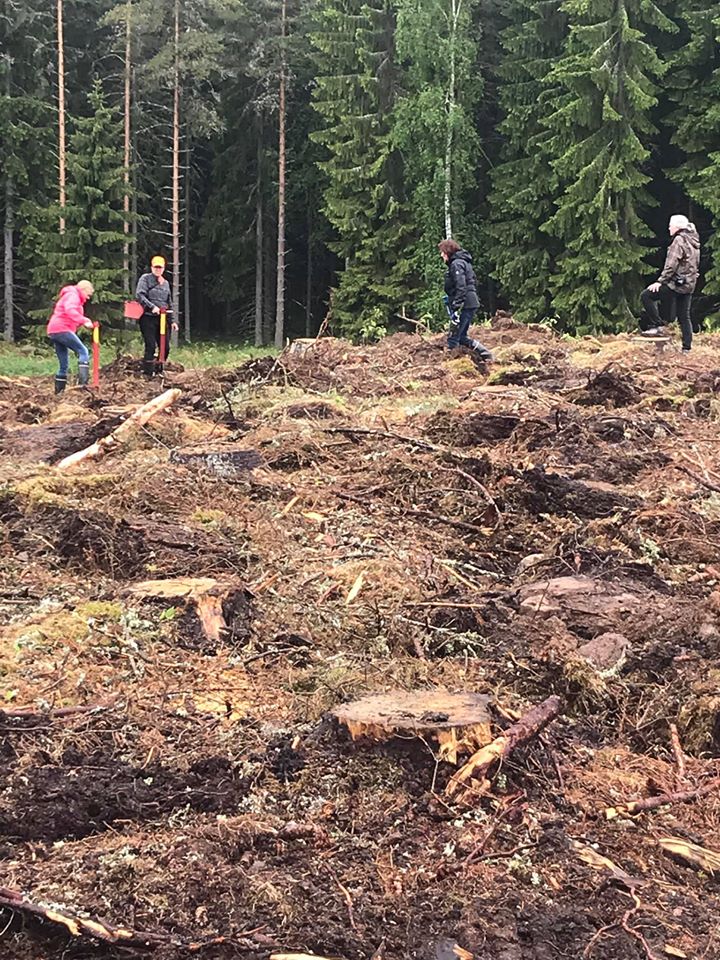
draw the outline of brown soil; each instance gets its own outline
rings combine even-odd
[[[266,958],[276,951],[358,960],[454,957],[453,944],[484,960],[627,960],[720,957],[720,879],[668,856],[657,842],[668,835],[720,851],[720,799],[715,796],[607,821],[604,809],[667,791],[693,790],[718,772],[720,749],[720,411],[716,337],[702,337],[690,356],[621,338],[570,342],[502,316],[481,336],[500,361],[484,373],[465,356],[448,356],[440,337],[394,336],[370,348],[327,338],[305,353],[252,361],[235,370],[168,370],[167,380],[183,390],[179,402],[106,457],[60,473],[56,462],[107,433],[162,387],[139,377],[136,363],[123,357],[104,370],[99,394],[74,389],[57,401],[49,381],[0,380],[0,527],[2,644],[0,648],[0,882],[41,906],[165,936],[149,950],[160,960]],[[455,768],[439,758],[432,737],[353,742],[328,716],[340,703],[394,690],[471,692],[489,696],[494,736],[550,693],[564,698],[563,716],[495,773],[490,790],[468,805],[442,793]],[[146,950],[73,935],[60,923],[0,908],[0,960],[119,960]],[[210,576],[236,584],[223,606],[220,639],[209,641],[191,604],[131,594],[133,582]],[[687,757],[681,773],[671,743],[673,723]],[[48,709],[85,705],[105,708],[55,717]]]

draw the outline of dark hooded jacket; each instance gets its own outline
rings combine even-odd
[[[691,223],[687,228],[679,230],[673,237],[668,249],[664,266],[658,281],[677,293],[693,294],[696,286],[699,273],[700,243],[699,236],[695,226]]]
[[[464,308],[478,309],[479,301],[477,293],[476,277],[472,265],[472,257],[466,250],[459,250],[452,255],[448,263],[448,269],[445,277],[444,288],[449,300],[449,305],[453,312],[458,313]]]

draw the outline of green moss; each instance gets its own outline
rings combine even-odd
[[[108,622],[119,622],[123,613],[123,608],[121,604],[117,602],[105,601],[89,601],[76,607],[75,614],[86,621],[90,619],[107,621]]]

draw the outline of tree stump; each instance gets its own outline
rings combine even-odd
[[[455,764],[459,753],[470,753],[492,741],[489,707],[491,702],[490,697],[475,693],[450,693],[444,689],[411,691],[397,690],[367,697],[338,707],[331,711],[331,717],[347,728],[353,740],[366,739],[381,742],[398,737],[405,738],[421,737],[435,740],[439,745],[441,758]]]
[[[170,461],[192,468],[201,468],[224,480],[233,480],[245,475],[255,468],[263,464],[263,460],[259,453],[253,449],[225,447],[219,447],[212,449],[194,447],[189,449],[172,450],[170,454]]]
[[[287,349],[287,353],[290,355],[303,356],[313,348],[318,341],[314,338],[297,338],[290,343]]]
[[[129,586],[125,595],[147,601],[162,601],[178,607],[179,615],[174,618],[180,629],[193,634],[190,646],[194,649],[213,650],[234,628],[233,619],[238,613],[240,607],[247,608],[248,604],[247,591],[239,582],[221,581],[211,578],[187,578],[143,581]]]

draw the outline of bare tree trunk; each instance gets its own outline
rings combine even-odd
[[[312,244],[312,208],[310,202],[308,202],[307,213],[307,245],[306,278],[305,328],[305,337],[309,339],[312,335],[313,320],[312,315],[312,293],[313,271]]]
[[[138,246],[137,242],[138,232],[138,207],[137,203],[138,189],[138,165],[137,160],[138,154],[131,141],[131,161],[131,176],[132,185],[131,206],[132,215],[131,224],[131,231],[132,241],[130,255],[131,285],[130,284],[131,294],[134,290],[138,275]],[[136,91],[136,73],[132,69],[131,74],[131,122],[133,113],[136,109],[137,98]]]
[[[130,262],[130,208],[131,110],[131,32],[132,0],[128,0],[126,12],[125,53],[124,78],[124,188],[123,207],[124,217],[123,230],[125,237],[123,248],[123,286],[125,294],[129,298],[131,287]]]
[[[263,150],[262,140],[263,136],[263,125],[261,120],[258,135],[256,193],[256,253],[255,276],[255,323],[254,342],[256,347],[264,346],[263,303],[263,249],[264,245],[263,202],[263,180],[262,176]]]
[[[57,34],[58,56],[58,122],[59,188],[59,205],[62,212],[66,205],[66,142],[65,119],[65,76],[64,51],[63,4],[63,0],[57,0]],[[61,212],[59,227],[61,235],[65,230],[65,219]]]
[[[285,43],[287,24],[287,0],[282,0],[281,28],[282,46],[282,54],[279,87],[279,111],[278,115],[279,131],[278,184],[278,227],[277,240],[275,345],[277,349],[282,349],[284,341],[285,272],[285,222],[286,150],[285,136],[286,118],[286,54]]]
[[[263,344],[273,343],[274,323],[276,299],[269,294],[275,280],[274,259],[274,253],[272,240],[274,225],[272,206],[265,211],[263,237],[264,252],[263,257],[263,288],[265,292],[263,299]]]
[[[13,252],[14,230],[14,191],[12,177],[7,173],[5,187],[4,251],[4,341],[9,342],[14,342],[14,318],[13,313],[14,291],[14,267]],[[8,74],[8,87],[9,85],[9,72]]]
[[[444,205],[445,233],[447,239],[452,238],[452,217],[451,213],[452,195],[452,185],[454,118],[456,102],[456,48],[458,23],[462,0],[450,0],[450,73],[448,87],[445,100],[447,118],[446,123],[446,141],[444,171]]]
[[[172,293],[174,313],[172,319],[179,327],[180,285],[180,128],[180,79],[179,56],[180,20],[180,0],[175,0],[174,47],[174,82],[173,115],[172,166],[172,248],[173,252]],[[173,347],[177,347],[179,337],[177,329],[173,329],[171,340]]]
[[[5,190],[5,212],[3,236],[4,242],[4,341],[13,343],[14,337],[14,320],[13,311],[14,289],[14,262],[13,258],[14,226],[14,186],[11,174],[6,171]],[[9,101],[11,93],[11,64],[8,60],[6,76],[6,95]]]
[[[191,341],[190,287],[190,220],[191,198],[191,166],[190,162],[191,150],[191,140],[188,132],[185,154],[185,209],[184,232],[184,265],[183,278],[184,300],[184,331],[185,339],[189,344]]]

